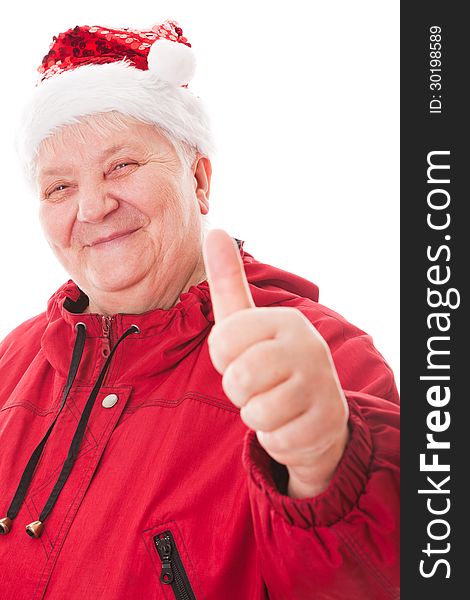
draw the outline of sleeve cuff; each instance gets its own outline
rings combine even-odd
[[[259,443],[255,431],[249,430],[245,436],[243,452],[243,464],[249,475],[250,496],[258,502],[268,502],[274,510],[291,524],[305,529],[313,527],[329,526],[344,518],[356,505],[366,486],[370,471],[373,452],[371,433],[354,400],[348,398],[350,412],[349,423],[351,434],[349,441],[332,479],[326,490],[314,498],[295,499],[286,495],[288,476],[287,468],[273,460]]]

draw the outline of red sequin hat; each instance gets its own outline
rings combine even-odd
[[[168,20],[147,30],[106,28],[97,26],[77,26],[54,37],[49,50],[38,69],[40,76],[32,97],[27,105],[21,124],[17,142],[20,157],[30,178],[34,178],[37,151],[41,142],[64,125],[77,123],[81,117],[104,112],[116,111],[159,126],[175,138],[185,142],[207,156],[212,152],[213,146],[208,117],[200,100],[187,87],[195,72],[195,60],[191,45],[176,22]]]

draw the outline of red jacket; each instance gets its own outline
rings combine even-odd
[[[399,469],[398,397],[392,373],[369,336],[318,302],[318,287],[304,279],[260,262],[241,249],[251,293],[257,306],[279,305],[296,307],[304,313],[328,342],[350,409],[351,438],[328,490],[313,499],[293,499],[284,494],[287,470],[267,456],[222,390],[220,377],[211,364],[206,340],[213,321],[207,281],[190,288],[170,310],[156,309],[140,315],[119,314],[109,318],[83,312],[88,299],[71,280],[50,298],[46,312],[18,326],[0,345],[0,518],[6,516],[31,455],[54,423],[9,532],[0,536],[0,597],[4,600],[36,599],[70,600],[101,599],[119,600],[191,598],[211,600],[398,599]],[[28,536],[24,527],[39,518],[58,479],[94,386],[97,393],[73,466],[45,521],[42,535],[35,539]],[[84,346],[75,380],[67,395],[66,387],[74,344],[84,330],[78,323],[85,323]],[[101,384],[95,384],[106,361],[110,364]],[[126,335],[110,358],[110,350],[125,331]]]

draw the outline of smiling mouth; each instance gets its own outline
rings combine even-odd
[[[102,246],[119,239],[129,236],[141,228],[135,228],[137,229],[128,230],[114,233],[106,237],[100,238],[89,244],[90,247]]]

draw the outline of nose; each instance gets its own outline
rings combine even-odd
[[[102,222],[108,214],[112,212],[118,208],[119,204],[118,200],[110,195],[104,190],[99,187],[88,187],[81,189],[78,198],[78,205],[77,220],[81,222],[98,223]]]

